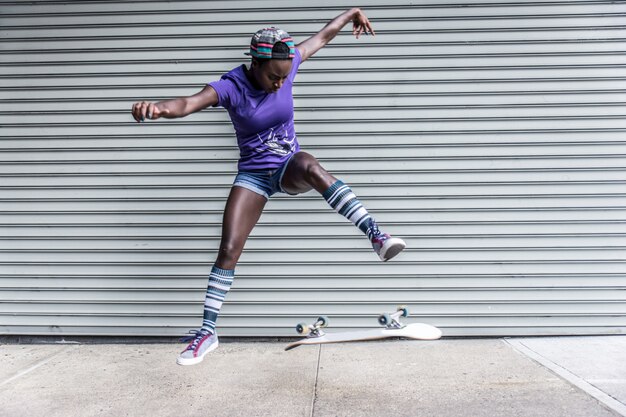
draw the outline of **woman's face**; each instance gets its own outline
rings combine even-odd
[[[270,59],[262,64],[258,60],[253,60],[251,66],[252,72],[258,87],[267,93],[276,93],[283,85],[291,71],[292,63],[291,59]]]

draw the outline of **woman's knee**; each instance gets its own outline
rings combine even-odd
[[[307,165],[305,170],[307,178],[314,182],[318,182],[324,179],[329,176],[328,172],[321,166],[317,160],[311,162]]]
[[[330,186],[333,179],[333,177],[324,169],[316,158],[309,154],[304,152],[300,152],[293,157],[298,159],[294,162],[297,164],[298,170],[301,174],[304,180],[314,188],[318,188],[326,185]]]
[[[231,241],[221,242],[219,249],[217,258],[216,263],[219,268],[226,269],[235,269],[235,267],[241,254],[243,249],[243,246]]]

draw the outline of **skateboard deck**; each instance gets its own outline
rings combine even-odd
[[[408,317],[409,313],[406,305],[400,305],[395,312],[382,314],[378,316],[378,323],[385,327],[381,328],[348,332],[326,333],[321,329],[327,326],[329,321],[326,316],[320,316],[315,323],[309,325],[305,323],[299,323],[296,327],[296,331],[301,334],[307,337],[288,345],[284,350],[289,350],[302,345],[308,345],[334,343],[378,340],[390,338],[403,338],[421,340],[432,340],[439,339],[442,335],[441,330],[431,325],[420,323],[405,325],[399,321],[401,317]]]
[[[326,333],[320,336],[310,336],[301,340],[291,343],[284,350],[290,350],[296,347],[303,345],[328,344],[333,343],[350,342],[367,341],[391,338],[403,338],[421,340],[434,340],[439,339],[442,335],[441,330],[436,327],[427,324],[419,323],[413,323],[400,328],[382,328],[348,332]]]

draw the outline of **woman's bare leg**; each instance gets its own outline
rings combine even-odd
[[[261,216],[264,207],[267,201],[265,197],[252,191],[242,187],[234,186],[231,191],[226,204],[223,217],[221,241],[217,258],[216,264],[219,268],[229,270],[235,269],[236,264],[242,252],[249,235]]]
[[[224,211],[221,242],[216,262],[211,271],[205,300],[202,330],[209,333],[215,333],[216,321],[224,299],[234,279],[235,267],[249,235],[257,222],[267,201],[265,197],[243,187],[235,186],[231,189]]]

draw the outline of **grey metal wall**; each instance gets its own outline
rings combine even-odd
[[[433,0],[417,2],[362,1],[378,35],[355,41],[348,30],[301,68],[296,87],[297,126],[303,147],[318,156],[327,168],[348,182],[387,230],[406,239],[410,248],[394,262],[380,263],[358,231],[316,195],[272,199],[248,244],[219,322],[222,335],[294,335],[293,324],[327,313],[335,329],[374,326],[377,314],[405,302],[417,319],[442,327],[446,335],[501,335],[623,333],[626,328],[626,192],[625,95],[626,3],[608,1],[548,1]],[[275,23],[302,41],[351,4],[343,1],[273,1],[242,1],[0,1],[0,334],[175,335],[199,325],[207,277],[219,240],[222,208],[234,174],[237,155],[232,128],[223,110],[207,110],[182,120],[137,124],[129,117],[132,102],[189,95],[243,61],[250,34],[260,27]]]

